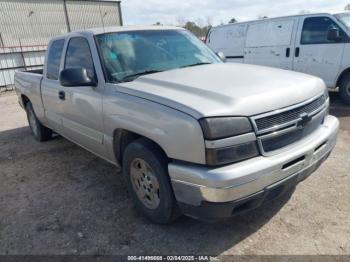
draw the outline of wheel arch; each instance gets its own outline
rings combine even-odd
[[[340,83],[345,76],[350,75],[350,67],[349,67],[345,69],[340,73],[340,74],[337,79],[336,83],[336,87],[339,87]]]
[[[169,159],[165,151],[158,143],[151,139],[143,135],[124,129],[117,129],[114,131],[113,138],[113,149],[116,160],[122,166],[123,154],[127,146],[131,143],[137,140],[142,138],[146,139],[159,148],[164,155],[165,156]]]
[[[30,100],[26,95],[22,94],[21,95],[21,101],[24,108],[25,108],[28,102],[30,102]]]

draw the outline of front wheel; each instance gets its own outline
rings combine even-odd
[[[153,222],[161,224],[167,224],[172,222],[181,214],[174,196],[167,169],[167,159],[163,152],[159,149],[157,145],[146,139],[139,139],[127,146],[123,155],[123,170],[130,193],[138,210],[140,211]]]
[[[350,75],[346,75],[340,82],[339,88],[339,94],[342,101],[344,103],[348,105],[350,105]]]
[[[31,102],[27,102],[26,106],[26,110],[28,122],[33,135],[36,140],[41,142],[49,140],[52,136],[52,130],[42,125],[41,123],[36,116],[32,105]]]

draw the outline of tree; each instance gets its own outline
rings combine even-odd
[[[191,21],[186,21],[186,19],[182,16],[180,16],[176,18],[176,20],[178,25],[188,30],[193,33],[193,34],[199,38],[201,38],[205,37],[212,26],[212,18],[208,16],[204,18],[206,19],[201,18],[197,18],[196,21],[197,22]]]
[[[210,30],[211,26],[209,25],[203,26],[203,27],[199,25],[194,22],[190,21],[188,21],[183,27],[191,32],[199,38],[201,38],[206,36],[208,31]]]
[[[350,11],[350,4],[347,4],[344,9],[346,11]]]
[[[233,18],[228,22],[230,23],[234,23],[239,22],[234,18]]]
[[[198,37],[201,37],[202,35],[202,28],[198,26],[195,22],[188,21],[185,25],[184,28],[185,28],[190,31],[195,35]]]

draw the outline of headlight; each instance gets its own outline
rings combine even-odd
[[[257,146],[256,141],[252,142],[250,142],[223,148],[213,149],[206,149],[206,161],[208,165],[222,165],[241,161],[258,156],[259,152]]]
[[[220,144],[220,147],[206,148],[206,164],[215,166],[238,162],[244,160],[260,155],[258,149],[255,135],[253,133],[253,140],[251,137],[247,140],[245,137],[254,131],[248,118],[244,117],[218,117],[216,118],[206,118],[199,120],[201,126],[203,131],[204,137],[207,141],[221,140],[220,142],[224,141],[224,144]],[[227,140],[230,140],[229,144],[226,143]],[[236,141],[232,142],[232,137]]]
[[[238,135],[248,133],[253,131],[251,124],[248,118],[242,117],[218,117],[216,118],[208,118],[200,119],[199,122],[202,128],[205,139],[210,140],[214,140],[221,139]]]

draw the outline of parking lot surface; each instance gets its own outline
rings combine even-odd
[[[298,185],[294,193],[251,212],[237,216],[224,222],[210,224],[183,217],[169,227],[152,224],[135,210],[127,192],[121,173],[113,166],[61,137],[56,137],[49,142],[41,143],[35,141],[31,135],[24,111],[19,107],[16,96],[11,92],[0,96],[0,254],[127,254],[207,254],[216,256],[234,254],[350,254],[350,107],[339,103],[336,93],[332,95],[331,112],[341,120],[341,128],[336,148],[327,161],[320,169],[305,181]]]

